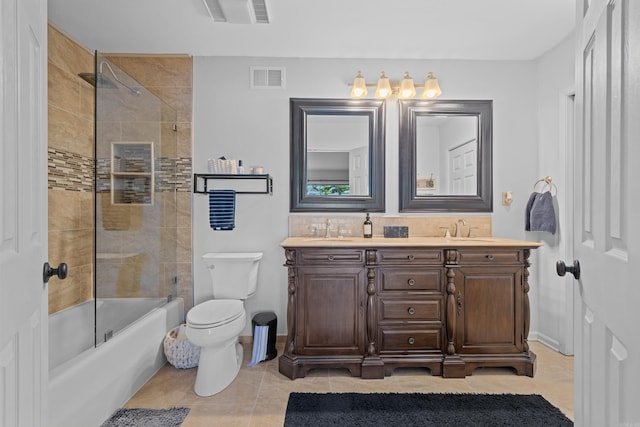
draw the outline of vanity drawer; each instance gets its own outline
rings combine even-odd
[[[440,300],[423,300],[419,301],[413,300],[402,300],[380,299],[380,321],[412,320],[419,321],[440,321],[441,317],[442,304]]]
[[[488,248],[483,250],[469,251],[466,250],[460,251],[460,257],[459,264],[498,264],[505,263],[509,264],[514,263],[521,263],[521,251],[515,250],[493,250]]]
[[[380,348],[381,352],[390,351],[413,351],[440,350],[442,343],[442,327],[432,328],[427,327],[423,328],[396,328],[380,327],[381,343]]]
[[[305,265],[318,264],[322,265],[341,264],[364,264],[364,255],[363,250],[355,249],[320,249],[314,248],[312,249],[301,249],[297,251],[297,261],[298,265],[304,264]]]
[[[443,263],[443,252],[440,250],[431,250],[404,248],[402,249],[378,249],[378,262],[380,265],[391,264],[416,265],[438,265]]]
[[[440,269],[436,269],[430,270],[426,269],[422,270],[418,269],[415,270],[411,269],[390,268],[380,270],[381,282],[381,291],[421,291],[442,292],[442,273]]]

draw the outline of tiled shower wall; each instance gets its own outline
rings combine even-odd
[[[54,277],[49,281],[49,314],[93,298],[94,204],[93,200],[94,126],[94,88],[77,76],[82,72],[92,72],[94,68],[93,54],[70,39],[50,25],[48,32],[48,161],[49,165],[48,192],[49,261],[53,266],[65,261],[68,266],[68,277],[62,281]]]
[[[56,265],[60,262],[67,262],[70,274],[64,282],[52,277],[49,288],[49,313],[55,312],[93,297],[94,208],[93,195],[93,168],[95,156],[93,144],[94,122],[94,88],[79,77],[80,72],[94,72],[94,54],[49,25],[49,263]],[[192,299],[191,208],[192,58],[187,56],[108,55],[112,61],[177,111],[178,128],[176,165],[177,169],[177,264],[179,292],[185,299],[185,309],[190,308]]]

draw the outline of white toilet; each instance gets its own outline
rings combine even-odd
[[[200,396],[209,396],[220,392],[235,379],[243,361],[243,349],[238,339],[246,324],[246,315],[243,301],[254,295],[257,289],[257,280],[259,264],[263,253],[208,253],[201,256],[210,274],[210,283],[195,283],[194,286],[210,286],[213,291],[213,299],[197,304],[187,313],[186,328],[186,336],[194,344],[201,347],[201,351],[194,390]]]

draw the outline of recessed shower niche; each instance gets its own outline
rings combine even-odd
[[[154,181],[153,142],[112,142],[111,147],[111,204],[153,205]]]

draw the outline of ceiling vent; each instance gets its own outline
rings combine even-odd
[[[221,22],[242,24],[269,23],[268,9],[266,4],[267,0],[203,0],[205,6],[210,16],[217,22]]]
[[[250,69],[250,86],[252,89],[257,88],[263,88],[284,89],[285,85],[285,71],[284,67],[251,66]]]
[[[254,15],[255,15],[256,23],[260,23],[269,24],[269,18],[267,9],[266,0],[252,0]]]

